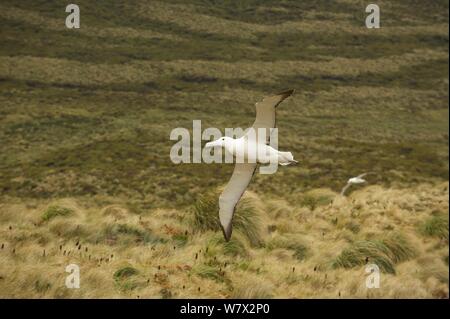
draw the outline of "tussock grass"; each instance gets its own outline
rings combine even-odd
[[[435,237],[442,239],[448,240],[449,236],[449,220],[448,215],[438,214],[427,219],[419,226],[419,230],[424,236]]]
[[[34,283],[34,289],[39,293],[44,293],[50,289],[51,287],[51,283],[48,282],[44,280],[45,281],[40,280],[36,280]]]
[[[199,231],[206,231],[211,230],[216,231],[220,230],[220,224],[218,216],[218,199],[217,192],[211,192],[204,195],[200,195],[196,202],[194,206],[193,213],[193,226],[194,230]]]
[[[74,212],[72,209],[55,205],[53,206],[48,207],[42,215],[42,221],[46,222],[56,217],[61,216],[67,216],[73,213]]]
[[[189,239],[189,237],[185,234],[179,234],[181,233],[172,235],[172,238],[175,243],[179,246],[183,246],[186,245]]]
[[[224,276],[222,271],[216,266],[205,264],[199,264],[201,265],[197,265],[192,269],[192,273],[201,277],[213,280],[220,282],[224,282]]]
[[[359,241],[351,246],[351,247],[344,250],[340,254],[333,263],[334,268],[340,267],[349,268],[362,265],[366,263],[365,261],[367,257],[374,263],[378,265],[382,271],[390,273],[395,273],[394,266],[392,262],[388,257],[386,253],[387,249],[385,245],[378,241]]]
[[[341,267],[350,268],[363,265],[369,263],[374,263],[379,267],[381,271],[388,273],[395,274],[395,264],[410,259],[415,255],[415,251],[405,238],[398,234],[393,234],[382,239],[357,241],[349,247],[343,250],[339,256],[332,262],[332,267],[337,268]]]
[[[445,284],[448,284],[449,280],[449,276],[448,265],[449,264],[445,265],[442,263],[437,262],[433,264],[423,265],[420,270],[419,275],[422,280],[429,280],[429,278],[434,278]]]
[[[0,298],[169,298],[224,297],[347,298],[448,298],[448,234],[441,219],[432,219],[434,211],[448,212],[448,3],[442,1],[427,7],[419,1],[402,0],[383,4],[384,27],[374,32],[361,26],[362,4],[351,0],[329,1],[221,1],[219,6],[200,0],[114,2],[79,0],[78,5],[91,13],[83,17],[81,30],[65,32],[58,1],[3,0],[0,6],[2,29],[0,45]],[[292,151],[301,165],[282,167],[271,176],[256,173],[236,213],[232,240],[225,244],[218,224],[217,195],[208,192],[229,179],[233,165],[173,164],[167,159],[172,142],[167,135],[174,127],[190,128],[194,119],[202,119],[202,127],[249,127],[254,120],[254,103],[269,93],[288,88],[296,88],[296,95],[279,106],[280,149]],[[363,268],[367,255],[397,275],[382,276],[382,289],[366,290]],[[356,188],[348,198],[336,196],[351,175],[371,169],[378,173],[363,188]],[[81,289],[66,289],[64,265],[78,263],[82,272]],[[50,205],[73,209],[74,214],[52,216],[44,223],[42,215]],[[114,272],[130,265],[140,272],[115,278]],[[201,205],[199,194],[212,195],[209,204]],[[392,236],[380,236],[394,229],[408,241]],[[194,203],[200,207],[188,213]]]
[[[106,243],[111,242],[117,242],[124,245],[133,243],[138,244],[140,243],[145,244],[154,244],[166,241],[162,238],[153,234],[151,231],[142,229],[138,227],[132,225],[121,223],[116,224],[109,224],[105,225],[100,233],[93,236],[90,241],[95,242],[101,241]]]
[[[209,248],[211,251],[210,255],[214,254],[218,254],[217,250],[226,255],[235,256],[248,257],[248,251],[245,244],[242,239],[242,234],[237,234],[230,239],[230,241],[226,242],[223,237],[222,234],[218,234],[209,240],[207,247],[209,252]]]
[[[343,226],[347,229],[351,231],[351,232],[356,234],[360,232],[361,227],[360,226],[357,222],[353,221],[349,221]]]
[[[243,299],[265,299],[273,297],[273,293],[274,287],[269,283],[259,280],[257,276],[247,276],[233,283],[233,287],[230,298]]]
[[[141,297],[172,298],[213,297],[258,298],[285,297],[289,298],[322,297],[331,298],[344,297],[367,298],[367,291],[364,287],[365,276],[362,265],[375,262],[384,272],[396,275],[383,277],[383,286],[387,289],[369,293],[369,297],[384,297],[403,298],[412,296],[442,298],[448,295],[448,268],[445,261],[448,257],[448,242],[423,236],[418,232],[416,226],[428,219],[432,211],[444,211],[448,206],[448,184],[424,185],[413,188],[386,189],[380,186],[368,187],[355,191],[352,195],[356,202],[347,199],[317,208],[313,211],[306,207],[301,209],[286,201],[282,203],[283,213],[275,212],[277,225],[290,225],[282,231],[275,229],[261,246],[252,246],[246,236],[240,232],[235,232],[230,242],[225,242],[220,231],[207,230],[191,232],[192,220],[185,218],[185,210],[162,209],[143,211],[141,215],[127,214],[125,218],[111,221],[112,214],[105,214],[101,207],[112,202],[99,199],[101,206],[80,206],[78,200],[73,203],[78,213],[65,218],[57,218],[41,224],[24,223],[25,218],[40,213],[48,203],[41,204],[37,201],[28,208],[21,204],[3,204],[1,208],[10,218],[0,226],[0,274],[4,279],[0,281],[0,287],[6,296],[51,297],[67,298],[74,297],[119,297],[134,298]],[[64,286],[64,265],[76,262],[83,270],[82,290],[68,291]],[[356,235],[345,226],[351,219],[361,227]],[[273,202],[252,194],[252,200],[264,207]],[[264,216],[261,227],[266,228],[275,221]],[[347,213],[356,206],[360,206],[357,216],[351,217]],[[395,226],[396,231],[385,235],[387,225]],[[144,237],[149,236],[162,240],[144,242]],[[187,241],[180,245],[176,238],[182,235]],[[383,209],[389,203],[389,209]]]
[[[221,231],[221,229],[218,212],[219,212],[218,200],[219,196],[219,192],[215,191],[200,195],[193,208],[193,219],[192,224],[194,231],[206,231],[210,230],[215,231]],[[260,231],[260,219],[255,208],[248,199],[244,198],[237,205],[233,219],[233,231],[238,232],[247,238],[251,245],[256,246],[260,245],[262,242]]]
[[[118,205],[111,205],[104,207],[102,210],[102,214],[106,215],[107,216],[111,216],[118,219],[122,219],[126,217],[129,213],[128,210]]]
[[[138,274],[139,272],[137,269],[130,266],[126,266],[126,267],[121,268],[114,272],[113,276],[115,280],[121,280]]]
[[[140,273],[139,272],[136,268],[130,266],[126,266],[126,267],[121,268],[114,272],[113,276],[115,283],[118,288],[119,289],[123,291],[130,291],[142,286],[142,284],[136,276]]]
[[[277,236],[266,243],[266,248],[270,251],[278,248],[282,248],[290,250],[293,252],[293,257],[300,261],[305,260],[309,255],[308,247],[299,239],[295,236],[285,237]]]
[[[413,246],[405,237],[398,233],[395,233],[388,236],[383,237],[381,242],[386,246],[388,251],[388,255],[390,259],[395,264],[408,260],[416,256],[417,253]]]
[[[80,223],[75,223],[69,220],[59,220],[55,219],[57,220],[52,221],[49,227],[50,232],[58,236],[63,237],[67,239],[71,239],[78,238],[90,235],[90,230],[84,225]]]
[[[328,190],[316,189],[318,190],[313,190],[301,195],[299,201],[299,205],[302,207],[307,207],[312,210],[315,210],[317,207],[326,205],[330,204],[335,196],[335,194],[329,190]]]

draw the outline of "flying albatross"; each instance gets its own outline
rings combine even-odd
[[[270,129],[276,127],[276,107],[284,100],[293,94],[294,90],[288,90],[272,96],[264,98],[261,102],[256,103],[256,118],[251,129],[240,138],[236,139],[229,137],[223,137],[217,140],[207,143],[204,147],[224,147],[226,151],[236,156],[239,151],[245,150],[247,158],[247,162],[241,162],[237,160],[235,166],[233,173],[228,183],[219,197],[219,217],[224,236],[226,241],[230,241],[232,230],[232,220],[236,206],[246,189],[256,169],[258,163],[268,163],[270,158],[275,157],[277,163],[284,166],[296,163],[291,152],[280,152],[268,145],[270,141]],[[256,157],[252,159],[248,148],[257,143],[256,147],[263,148],[263,152],[257,152]],[[266,139],[265,143],[261,144],[258,138],[258,132],[265,132]],[[248,134],[252,130],[255,134]]]
[[[347,183],[343,188],[341,191],[340,195],[343,196],[348,188],[352,185],[356,185],[365,183],[368,182],[364,179],[362,178],[369,174],[375,174],[372,172],[368,172],[359,175],[355,177],[350,178],[347,182]]]

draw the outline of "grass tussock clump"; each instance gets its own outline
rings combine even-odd
[[[34,283],[34,288],[37,292],[41,293],[45,293],[46,292],[51,288],[51,283],[48,282],[44,280],[45,281],[40,280],[36,280]]]
[[[240,233],[232,237],[228,242],[224,240],[222,234],[218,234],[209,241],[207,246],[208,250],[208,254],[212,257],[219,249],[224,254],[230,256],[236,257],[237,256],[244,257],[248,257],[248,251],[245,244],[241,238]]]
[[[412,245],[407,241],[405,237],[395,232],[394,234],[387,236],[381,240],[383,244],[387,247],[388,251],[388,255],[391,260],[396,264],[410,259],[416,256],[416,252]]]
[[[306,245],[302,241],[292,236],[290,237],[276,237],[271,240],[266,244],[266,248],[270,251],[276,249],[281,248],[289,250],[293,252],[293,257],[300,261],[305,260],[309,255],[309,251]]]
[[[434,237],[442,239],[448,240],[449,236],[449,217],[443,214],[439,214],[426,219],[419,227],[419,232],[425,236]]]
[[[138,274],[139,272],[137,269],[130,266],[126,266],[117,270],[113,275],[113,276],[115,280],[119,280],[127,278]]]
[[[316,190],[312,190],[300,196],[298,204],[302,207],[307,207],[312,211],[316,209],[317,207],[326,205],[330,204],[335,196],[335,195],[332,191],[325,189],[318,189]]]
[[[230,298],[241,299],[265,299],[273,297],[274,286],[270,283],[265,281],[260,280],[257,276],[247,276],[234,283]]]
[[[120,290],[124,291],[128,290],[132,290],[140,286],[140,284],[136,277],[139,273],[139,271],[135,268],[130,266],[126,266],[121,268],[114,272],[113,277],[116,285]]]
[[[61,216],[67,216],[73,213],[73,209],[55,205],[52,205],[47,208],[42,215],[42,221],[46,222],[56,217]]]
[[[118,205],[111,205],[104,207],[102,210],[102,214],[107,216],[111,216],[117,219],[122,219],[126,217],[129,213],[126,209]]]
[[[103,227],[102,231],[90,237],[90,242],[103,242],[109,244],[129,244],[134,243],[151,244],[162,243],[166,241],[164,239],[154,234],[149,230],[145,229],[132,225],[122,223],[120,224],[107,224]]]
[[[203,264],[199,264],[192,269],[192,273],[200,277],[210,279],[219,282],[223,282],[225,278],[224,277],[224,273],[220,268],[215,265]]]
[[[353,233],[355,234],[359,233],[361,228],[359,224],[353,220],[348,222],[344,225],[345,228],[349,230]]]
[[[219,198],[219,194],[216,190],[215,192],[210,192],[200,196],[194,206],[193,213],[193,222],[192,222],[194,230],[202,232],[210,230],[215,231],[221,231],[221,227],[218,214],[219,210],[218,200]],[[233,230],[238,232],[247,238],[252,246],[261,246],[262,241],[259,224],[259,217],[255,208],[248,199],[242,199],[237,205],[233,219]]]
[[[69,220],[55,220],[49,227],[50,232],[60,237],[68,239],[78,238],[86,236],[89,236],[89,228],[79,223],[75,223]]]
[[[411,245],[407,242],[405,238],[398,234],[394,234],[384,238],[373,240],[365,240],[356,242],[349,247],[343,250],[339,256],[332,263],[333,268],[337,268],[341,267],[346,268],[351,268],[367,264],[375,264],[379,267],[381,271],[392,274],[395,274],[395,264],[409,259],[415,256],[415,252]]]

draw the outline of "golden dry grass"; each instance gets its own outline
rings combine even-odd
[[[0,288],[3,297],[64,297],[101,298],[114,297],[137,298],[192,298],[196,297],[219,298],[316,298],[448,298],[448,237],[433,236],[421,231],[421,225],[435,213],[448,211],[448,183],[418,185],[413,188],[400,189],[371,186],[355,191],[347,198],[325,189],[318,189],[305,194],[317,202],[313,210],[306,201],[304,206],[293,206],[279,200],[265,200],[252,192],[245,196],[260,217],[263,243],[260,247],[253,246],[237,231],[229,244],[225,244],[219,232],[196,229],[191,220],[192,212],[181,210],[152,209],[138,214],[118,203],[102,207],[95,203],[105,199],[98,198],[93,203],[81,198],[53,201],[31,200],[26,204],[12,200],[1,205],[0,252]],[[387,244],[401,247],[397,239],[388,244],[386,237],[400,235],[416,253],[403,255],[399,250],[392,250],[395,273],[382,272],[380,289],[366,289],[365,263],[344,268],[335,265],[336,258],[355,243],[383,238]],[[79,264],[81,271],[81,289],[67,289],[64,285],[66,264]],[[72,213],[47,219],[43,217],[48,208],[56,206],[68,209]]]

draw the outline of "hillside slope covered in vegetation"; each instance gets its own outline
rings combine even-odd
[[[105,2],[79,0],[81,29],[67,29],[65,6],[61,1],[3,1],[0,5],[0,263],[0,297],[138,297],[144,298],[179,297],[448,297],[448,1],[376,1],[381,9],[381,29],[365,28],[365,1],[265,1],[189,0]],[[202,120],[202,128],[248,127],[254,120],[254,103],[266,95],[291,87],[297,93],[278,107],[279,149],[292,151],[299,165],[280,168],[275,175],[255,175],[237,218],[243,230],[225,244],[217,227],[216,192],[230,178],[232,164],[173,164],[169,157],[171,146],[170,131],[178,126],[192,130],[192,120]],[[373,170],[367,187],[351,189],[347,199],[337,195],[349,177]],[[381,289],[365,289],[365,263],[375,261],[382,270]],[[64,287],[65,268],[68,263],[80,264],[82,284],[77,291]]]

